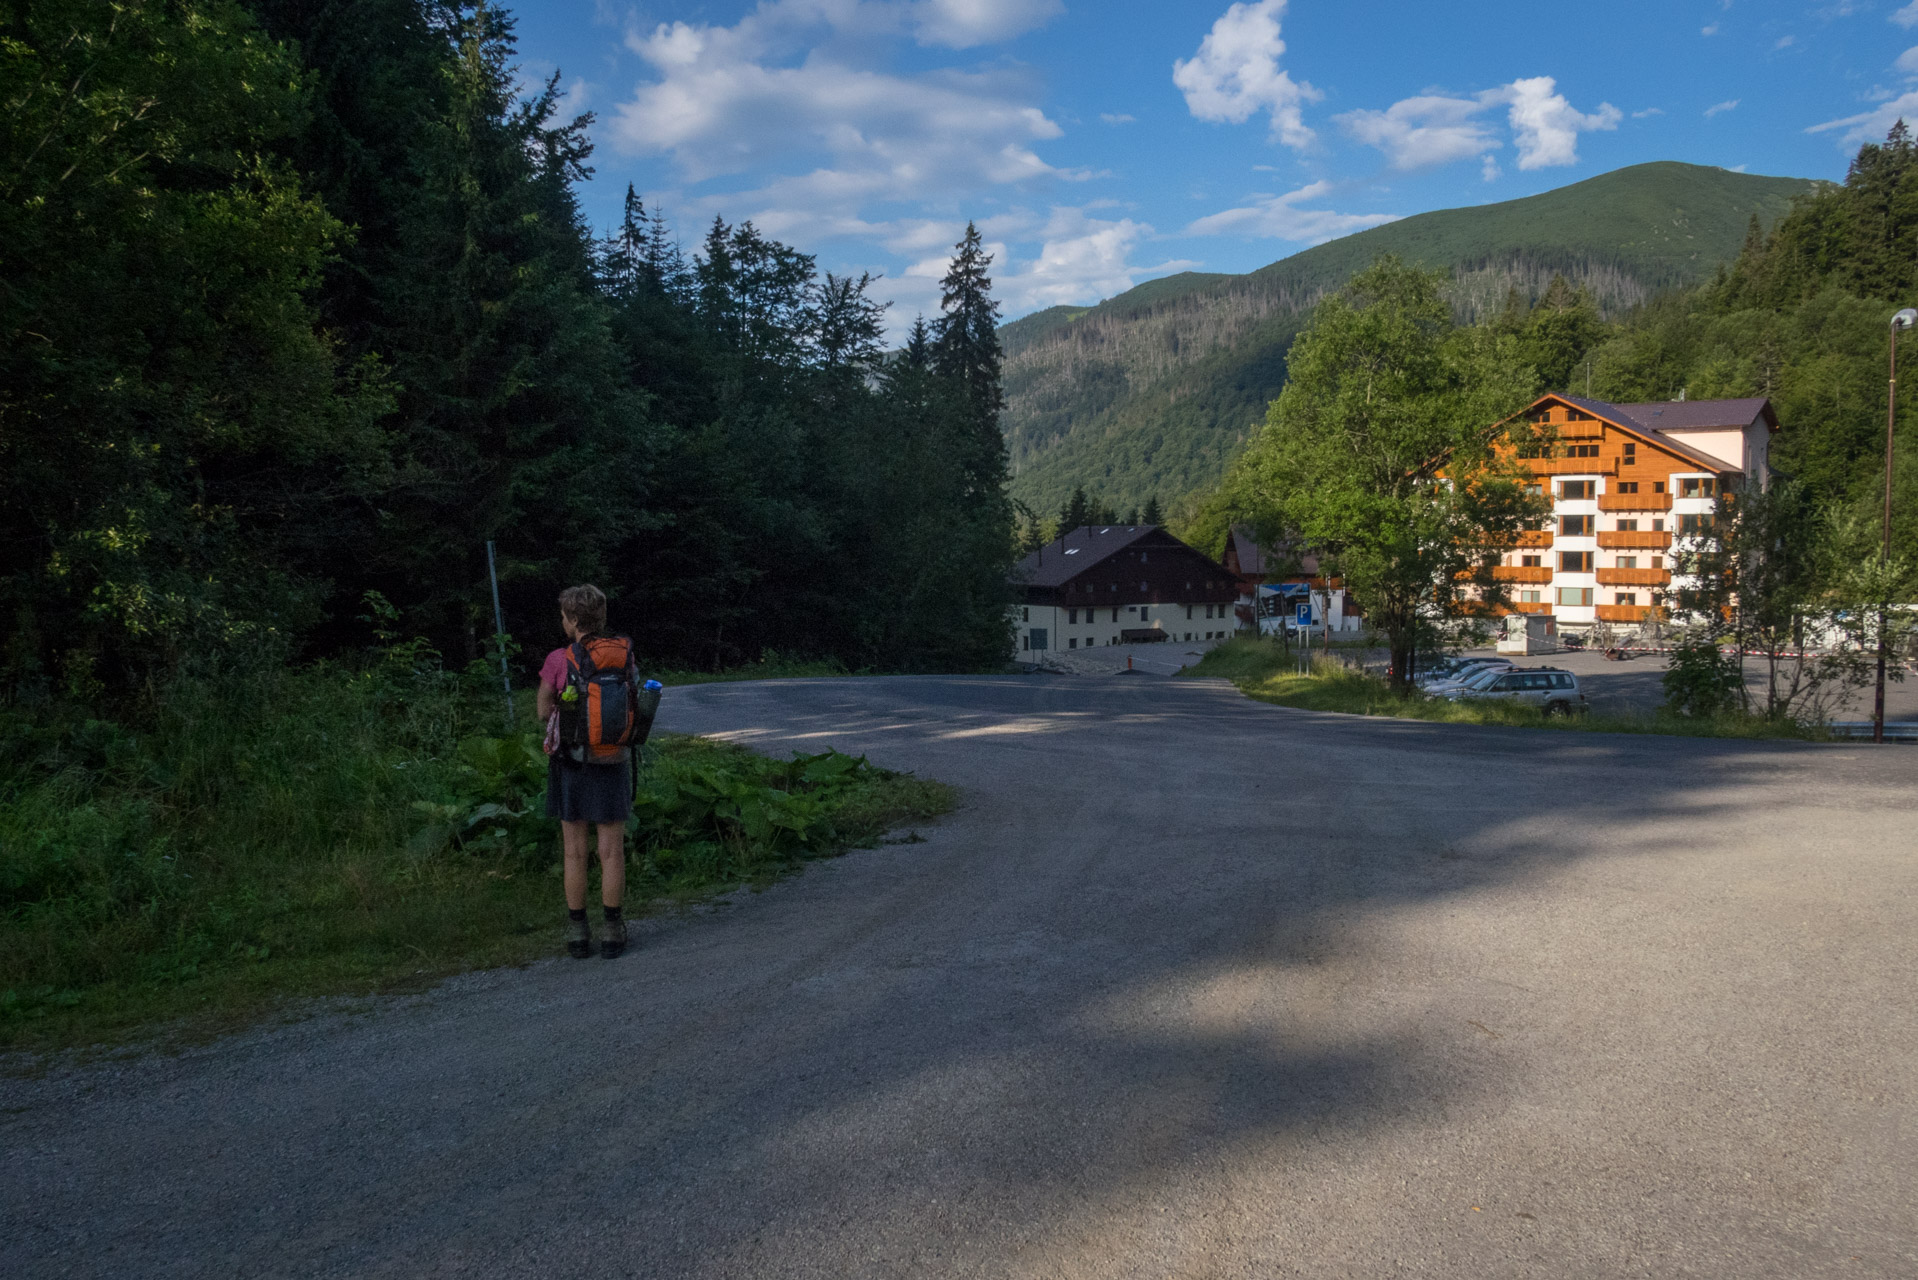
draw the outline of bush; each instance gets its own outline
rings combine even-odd
[[[1737,654],[1722,652],[1714,641],[1707,639],[1688,639],[1680,642],[1673,651],[1668,668],[1662,677],[1667,709],[1677,715],[1708,719],[1740,708],[1743,683],[1742,665]]]
[[[544,817],[545,760],[532,726],[531,698],[518,698],[523,725],[504,735],[494,677],[453,677],[422,646],[398,646],[360,670],[332,664],[178,682],[125,725],[54,709],[0,714],[0,1043],[55,1043],[95,1037],[184,1014],[219,1025],[289,995],[370,991],[481,965],[522,961],[552,948],[560,922],[557,824]],[[778,762],[728,744],[665,736],[646,749],[629,846],[631,901],[702,894],[743,882],[762,883],[808,859],[874,841],[890,827],[948,810],[949,789],[834,753]]]

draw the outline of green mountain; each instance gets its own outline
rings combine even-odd
[[[1212,484],[1285,382],[1285,352],[1313,304],[1379,255],[1389,253],[1454,272],[1453,299],[1462,316],[1474,317],[1500,306],[1512,287],[1535,299],[1556,273],[1590,289],[1606,312],[1621,312],[1664,290],[1695,284],[1737,255],[1754,213],[1769,227],[1799,197],[1820,185],[1809,180],[1758,176],[1673,162],[1629,167],[1533,197],[1496,204],[1426,213],[1314,247],[1246,275],[1187,273],[1154,280],[1090,308],[1053,307],[1002,326],[1007,407],[1004,423],[1012,459],[1014,495],[1045,515],[1056,511],[1080,483],[1122,509],[1156,493],[1166,502]]]

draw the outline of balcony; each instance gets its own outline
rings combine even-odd
[[[1671,534],[1666,531],[1616,531],[1600,531],[1597,535],[1598,546],[1602,549],[1627,549],[1664,550],[1670,548]]]
[[[1598,507],[1601,512],[1637,512],[1642,511],[1663,512],[1671,510],[1672,500],[1670,493],[1648,493],[1622,494],[1606,492],[1598,495]]]
[[[1553,570],[1548,566],[1502,566],[1494,566],[1493,575],[1495,581],[1532,584],[1549,584],[1553,577]]]
[[[1602,586],[1631,586],[1664,587],[1670,585],[1671,575],[1667,569],[1635,569],[1601,568],[1596,571],[1596,582]]]
[[[1596,610],[1596,621],[1611,623],[1641,623],[1650,619],[1661,611],[1652,606],[1597,605]]]
[[[1522,614],[1545,615],[1552,614],[1554,606],[1548,602],[1513,602],[1508,606],[1511,611]]]
[[[1545,476],[1558,475],[1603,476],[1615,475],[1617,471],[1616,458],[1551,458],[1523,459],[1523,465],[1535,475]]]
[[[1549,530],[1522,531],[1518,536],[1517,546],[1523,548],[1549,548],[1553,543],[1553,533]]]

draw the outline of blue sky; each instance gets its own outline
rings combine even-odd
[[[968,217],[977,221],[996,255],[995,288],[1008,319],[1055,303],[1088,304],[1173,270],[1247,271],[1339,235],[1424,210],[1515,199],[1638,162],[1672,159],[1762,173],[1839,179],[1860,140],[1880,137],[1900,114],[1918,124],[1918,0],[1836,0],[1823,4],[1690,0],[1579,6],[1485,0],[1468,6],[1377,0],[1157,0],[761,0],[757,3],[524,0],[514,6],[525,75],[562,74],[569,109],[595,111],[596,177],[584,193],[589,217],[609,226],[628,182],[671,220],[690,250],[715,214],[762,230],[818,257],[821,270],[880,275],[896,331],[937,306],[937,278]]]

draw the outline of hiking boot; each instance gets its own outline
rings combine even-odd
[[[587,959],[592,953],[592,934],[589,920],[573,920],[569,918],[567,925],[567,951],[574,958]]]
[[[623,918],[604,922],[604,937],[601,943],[600,953],[602,958],[607,959],[617,958],[622,953],[627,943],[626,923]]]

